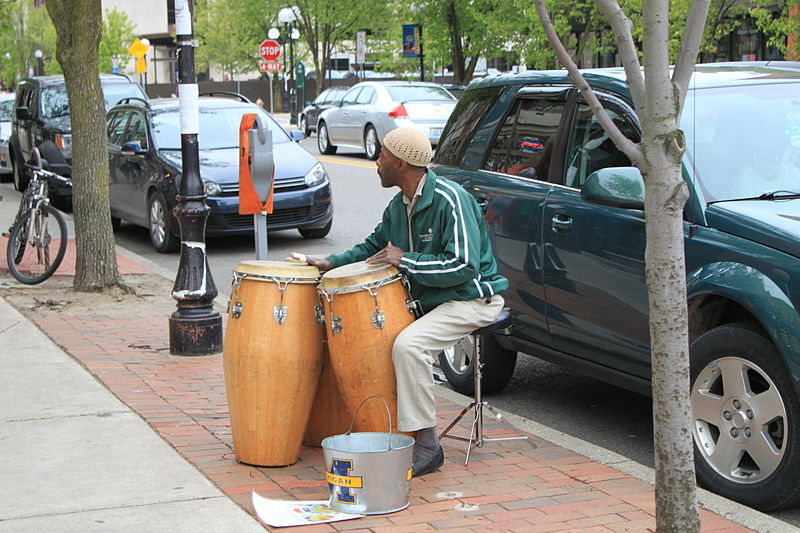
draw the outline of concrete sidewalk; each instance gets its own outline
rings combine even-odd
[[[168,310],[175,307],[163,278],[151,271],[149,262],[127,252],[119,267],[130,284],[155,288],[129,306],[99,314],[91,308],[56,302],[69,281],[69,269],[37,287],[23,287],[4,272],[0,274],[0,373],[3,379],[0,472],[0,531],[262,531],[266,528],[252,516],[251,490],[269,498],[292,500],[328,499],[321,449],[303,446],[297,464],[281,468],[261,468],[239,464],[234,459],[220,355],[193,358],[168,355]],[[472,453],[469,466],[464,466],[465,445],[445,439],[446,462],[441,471],[411,481],[410,507],[397,513],[294,529],[307,532],[336,531],[417,532],[427,530],[476,531],[653,531],[655,527],[652,471],[617,455],[508,413],[504,422],[487,418],[487,433],[493,435],[529,435],[530,441],[492,442]],[[792,526],[701,490],[703,532],[764,531],[793,531]],[[442,429],[470,400],[442,386],[437,390],[438,424]],[[0,201],[0,226],[12,219],[14,207]],[[461,434],[468,434],[468,417],[459,424]]]

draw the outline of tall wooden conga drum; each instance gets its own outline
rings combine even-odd
[[[325,310],[325,323],[332,370],[335,375],[349,412],[355,413],[362,401],[372,395],[380,395],[389,405],[392,415],[392,431],[397,431],[397,402],[396,381],[392,359],[392,346],[397,335],[414,320],[413,307],[401,275],[394,266],[387,264],[370,265],[363,261],[333,269],[323,274],[319,288]],[[370,402],[361,409],[355,422],[355,430],[365,432],[385,432],[387,428],[386,411],[381,402]]]
[[[303,437],[302,444],[308,446],[319,447],[324,439],[328,437],[345,433],[349,428],[352,418],[352,412],[348,409],[340,390],[339,384],[332,368],[326,342],[323,343],[322,369],[317,390],[306,429]]]
[[[271,261],[244,261],[235,269],[223,352],[224,372],[235,454],[237,461],[260,466],[281,466],[296,463],[321,371],[323,326],[317,312],[319,303],[316,287],[319,279],[319,270],[309,264]]]

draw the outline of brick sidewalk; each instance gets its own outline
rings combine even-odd
[[[338,531],[415,532],[429,530],[464,531],[651,531],[655,530],[653,486],[531,435],[529,441],[492,442],[474,451],[468,467],[464,467],[465,444],[445,439],[446,465],[438,472],[412,480],[409,508],[397,513],[329,524],[283,529],[307,532]],[[187,358],[168,355],[168,316],[78,315],[60,314],[56,317],[36,319],[35,323],[154,428],[169,443],[244,509],[253,514],[249,492],[254,491],[268,498],[299,500],[328,499],[321,449],[302,446],[299,461],[293,466],[278,468],[252,467],[235,462],[226,401],[221,356]],[[749,531],[712,513],[702,511],[703,532]],[[461,406],[438,398],[438,423],[440,430],[461,410]],[[488,418],[487,434],[518,435],[514,428]],[[461,434],[468,434],[468,416],[461,422]]]

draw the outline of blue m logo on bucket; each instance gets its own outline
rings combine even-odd
[[[328,472],[326,472],[326,479],[329,485],[329,490],[333,490],[333,486],[337,487],[335,491],[336,499],[339,502],[349,504],[356,504],[357,500],[355,494],[351,492],[350,488],[362,488],[362,476],[350,477],[349,474],[353,467],[353,461],[333,458],[331,462],[331,466]]]

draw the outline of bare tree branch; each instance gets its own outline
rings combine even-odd
[[[691,5],[683,35],[681,47],[672,76],[673,84],[677,87],[679,94],[679,110],[682,108],[692,71],[697,58],[697,53],[703,36],[705,24],[702,22],[706,20],[711,0],[695,0]]]
[[[611,24],[618,50],[625,72],[635,107],[639,113],[645,113],[644,81],[636,47],[633,41],[631,29],[632,23],[622,10],[616,0],[594,0],[597,6]]]
[[[557,58],[566,68],[570,79],[578,88],[603,128],[617,147],[626,154],[633,163],[642,168],[645,162],[638,145],[624,136],[613,122],[580,72],[556,33],[543,0],[536,0],[535,5],[544,30],[555,50]]]

